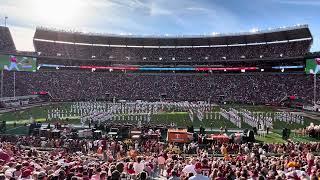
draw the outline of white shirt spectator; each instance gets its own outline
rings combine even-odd
[[[184,172],[186,174],[193,173],[195,176],[196,172],[195,169],[195,165],[189,164],[191,165],[187,165],[183,168],[182,172]]]
[[[133,168],[135,172],[136,175],[141,173],[144,169],[145,166],[143,162],[137,163],[139,162],[135,162],[133,166]]]

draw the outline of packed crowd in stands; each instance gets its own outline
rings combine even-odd
[[[296,57],[303,56],[309,51],[310,41],[305,41],[269,44],[244,46],[214,47],[188,48],[144,48],[122,47],[95,46],[89,45],[81,45],[57,43],[53,42],[34,41],[35,47],[37,52],[41,52],[41,56],[59,56],[69,58],[74,58],[91,59],[91,58],[115,61],[134,61],[132,62],[140,61],[144,62],[153,61],[158,61],[162,62],[171,61],[186,61],[190,62],[209,61],[234,60],[247,59],[274,58]]]
[[[320,149],[320,143],[304,143],[268,144],[249,143],[243,144],[224,144],[216,143],[203,146],[201,139],[197,141],[183,146],[179,152],[175,151],[178,147],[173,144],[160,143],[156,140],[150,140],[127,142],[119,142],[111,139],[93,140],[60,139],[50,140],[28,136],[29,137],[2,137],[0,147],[0,179],[47,179],[51,180],[62,179],[72,180],[81,179],[91,179],[95,180],[110,179],[114,180],[123,179],[151,179],[157,177],[173,179],[212,179],[216,180],[239,179],[274,179],[281,180],[287,179],[316,180],[320,175],[320,160],[317,155]],[[37,149],[39,146],[46,149]]]
[[[108,99],[112,100],[114,96],[117,99],[155,101],[161,98],[178,101],[204,101],[219,102],[226,101],[244,103],[279,103],[281,99],[287,96],[295,96],[311,102],[313,98],[313,77],[302,74],[273,74],[267,73],[224,74],[214,74],[210,75],[196,74],[141,74],[119,73],[68,71],[59,71],[43,72],[34,73],[26,72],[16,72],[16,96],[30,95],[32,92],[43,91],[50,92],[53,98],[64,100],[77,100]],[[13,72],[4,72],[4,96],[7,97],[13,96]],[[320,90],[318,89],[318,98]]]
[[[5,52],[13,52],[15,51],[15,47],[12,37],[8,28],[6,27],[4,27],[0,26],[0,51]]]

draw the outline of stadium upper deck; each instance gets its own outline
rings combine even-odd
[[[0,26],[0,52],[15,52],[16,50],[15,45],[12,38],[10,31],[8,27],[4,27]]]
[[[247,44],[262,43],[280,41],[288,41],[305,39],[312,40],[312,35],[307,25],[302,25],[286,28],[280,28],[271,30],[243,33],[242,33],[207,35],[192,35],[170,36],[149,36],[127,35],[103,34],[91,34],[87,33],[62,31],[44,28],[37,28],[34,36],[34,40],[47,40],[65,42],[81,43],[95,45],[109,45],[128,46],[155,47],[164,46],[168,47],[191,46],[195,47],[198,46],[211,46],[228,45]]]
[[[158,36],[132,36],[114,35],[88,34],[77,32],[70,32],[54,30],[42,28],[37,28],[34,37],[34,43],[36,51],[42,56],[49,57],[58,57],[72,59],[91,59],[109,61],[107,62],[136,63],[151,63],[156,62],[165,64],[170,62],[181,63],[204,63],[230,61],[263,60],[282,60],[302,58],[309,52],[312,41],[312,36],[307,25],[284,28],[259,32],[209,36],[182,36],[178,37]]]

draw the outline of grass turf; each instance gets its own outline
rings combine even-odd
[[[270,133],[264,137],[256,136],[256,140],[259,142],[270,143],[285,143],[286,141],[282,139],[282,136],[280,134],[276,133],[272,132],[274,133]]]
[[[173,122],[179,127],[184,127],[193,125],[195,127],[199,127],[201,126],[209,128],[217,128],[226,127],[230,129],[238,129],[235,125],[228,120],[222,117],[219,119],[215,119],[213,116],[213,119],[208,119],[204,118],[201,122],[195,115],[194,117],[194,121],[192,122],[187,112],[162,112],[151,116],[151,122],[154,124],[170,124]],[[8,124],[12,124],[15,122],[18,124],[24,124],[30,122],[30,117],[39,122],[45,122],[46,120],[48,110],[60,108],[58,109],[69,110],[71,103],[62,103],[60,104],[43,106],[39,107],[33,107],[29,109],[12,112],[8,112],[0,114],[0,120],[6,120]],[[320,124],[320,120],[313,120],[305,117],[305,124],[303,125],[295,123],[289,124],[284,122],[278,121],[274,121],[274,129],[281,129],[285,127],[292,129],[296,129],[303,128],[310,124],[311,122],[315,124]],[[224,106],[220,106],[227,109],[231,107],[237,109],[243,108],[253,112],[275,112],[278,110],[276,108],[267,106],[257,106],[235,105],[228,105]],[[136,123],[136,120],[129,120],[129,115],[123,115],[124,119],[120,120],[118,119],[113,122],[121,123],[125,123],[129,121],[131,123]],[[78,124],[80,123],[79,117],[70,117],[68,121],[62,121],[62,122]],[[212,108],[212,113],[219,113],[220,109],[219,105]],[[251,129],[252,127],[242,121],[242,129]]]
[[[1,113],[0,115],[0,119],[3,120],[10,121],[14,121],[29,120],[31,116],[34,119],[46,119],[48,110],[57,109],[57,108],[65,110],[70,110],[70,103],[60,103],[62,104],[49,105],[33,107],[23,110],[14,111],[10,112]]]
[[[256,136],[256,140],[261,142],[270,143],[285,143],[286,141],[282,139],[282,130],[273,130],[272,133],[270,133],[264,137]],[[308,136],[304,136],[296,135],[292,132],[291,133],[289,139],[294,142],[320,142],[320,139],[313,138]]]
[[[51,105],[39,107],[34,107],[29,109],[12,112],[8,112],[0,114],[0,118],[7,121],[7,129],[6,134],[28,134],[28,127],[24,126],[25,123],[30,123],[30,117],[32,117],[35,121],[40,122],[46,122],[47,110],[60,108],[58,109],[69,110],[70,108],[70,103],[64,103],[56,105]],[[204,117],[204,118],[201,122],[195,115],[193,123],[190,119],[188,112],[162,112],[157,114],[153,114],[151,117],[151,122],[154,124],[170,124],[174,122],[178,127],[184,127],[193,125],[195,127],[202,127],[218,129],[221,127],[226,127],[229,129],[237,129],[237,127],[228,120],[222,117],[215,119],[214,114],[212,119]],[[285,127],[292,129],[297,129],[302,128],[310,124],[311,122],[315,124],[320,124],[320,121],[307,118],[305,118],[305,124],[303,125],[295,123],[289,124],[284,122],[278,121],[274,121],[274,132],[270,134],[265,137],[261,137],[257,136],[256,138],[258,142],[273,143],[285,143],[286,141],[282,139],[281,129]],[[276,112],[276,109],[271,107],[261,106],[238,106],[234,108],[244,108],[253,112]],[[318,141],[320,140],[305,136],[296,136],[292,134],[291,135],[290,139],[295,142],[303,142]],[[79,117],[71,117],[66,120],[62,120],[58,122],[73,124],[80,124]],[[136,119],[132,120],[129,120],[129,114],[123,114],[124,118],[121,120],[114,120],[114,122],[120,123],[124,123],[128,122],[133,123],[137,123]],[[249,125],[243,122],[241,127],[244,129],[252,129]],[[219,113],[221,107],[214,107],[212,111],[214,113]],[[16,122],[16,127],[12,126]],[[48,121],[53,124],[53,121]]]

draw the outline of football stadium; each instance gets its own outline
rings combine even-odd
[[[0,90],[0,179],[37,179],[41,180],[112,179],[215,179],[219,180],[248,179],[292,179],[311,180],[320,178],[320,76],[320,53],[311,50],[316,41],[309,24],[297,25],[244,32],[218,33],[208,35],[141,35],[88,32],[36,25],[31,39],[34,51],[22,51],[17,48],[12,31],[15,27],[7,25],[7,15],[4,26],[0,26],[0,67],[1,73]]]

